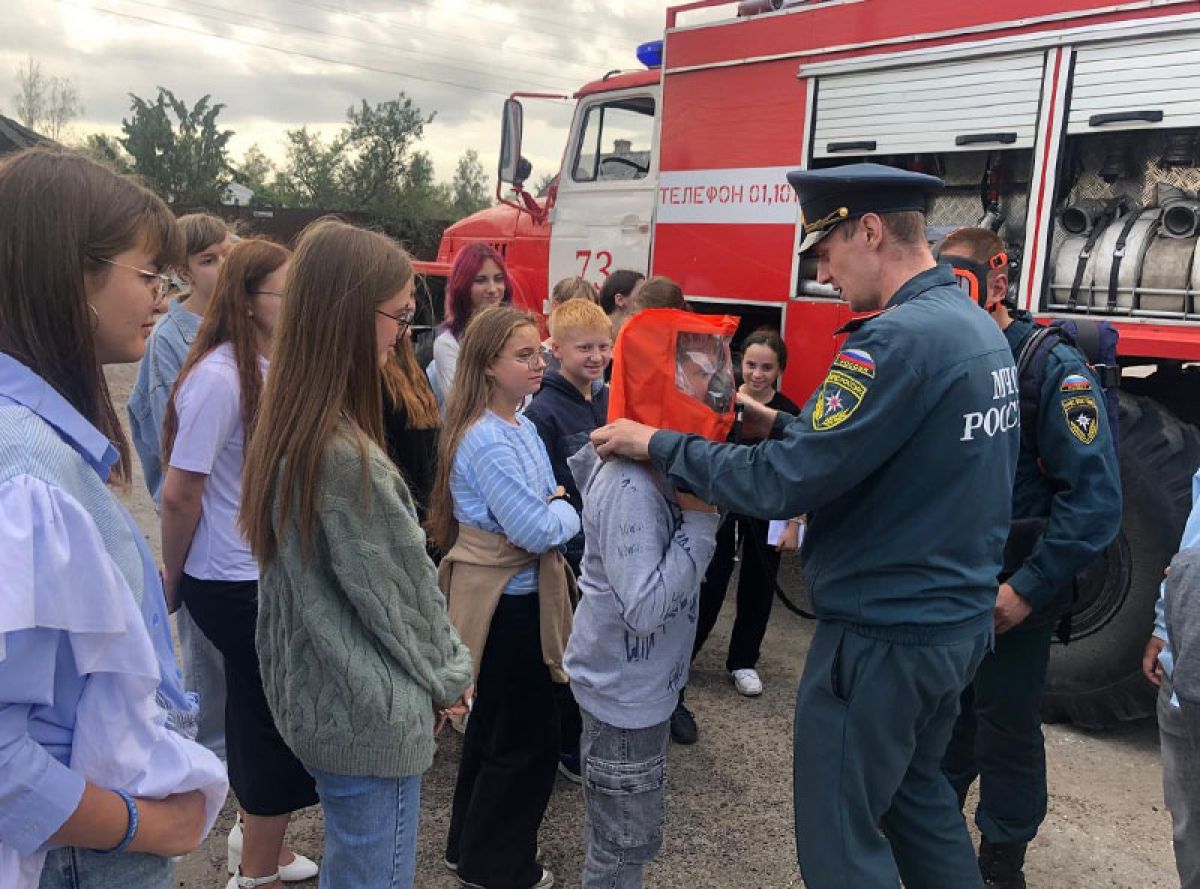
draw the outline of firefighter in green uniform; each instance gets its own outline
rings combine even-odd
[[[809,593],[818,621],[799,688],[795,720],[794,791],[797,849],[802,875],[809,889],[896,889],[899,881],[918,889],[972,889],[982,886],[971,841],[941,763],[958,712],[959,696],[992,643],[996,579],[1009,526],[1019,430],[1015,367],[1003,334],[958,290],[951,270],[937,265],[926,242],[924,215],[929,195],[943,186],[936,178],[869,163],[798,173],[788,177],[800,196],[806,249],[817,254],[820,280],[836,286],[854,311],[868,313],[842,328],[849,336],[799,417],[780,415],[759,405],[745,404],[747,433],[779,436],[752,447],[718,444],[621,420],[592,433],[600,454],[646,459],[708,502],[734,512],[765,518],[809,515],[802,555]]]
[[[1023,866],[1026,849],[1045,817],[1047,805],[1046,765],[1040,713],[1052,635],[1072,604],[1073,578],[1113,540],[1121,524],[1122,504],[1118,463],[1099,382],[1078,351],[1056,336],[1032,338],[1038,329],[1030,315],[1008,304],[1008,261],[1001,238],[986,229],[965,229],[953,233],[940,245],[940,260],[954,268],[959,280],[1004,333],[1020,369],[1023,428],[1013,499],[1013,524],[998,588],[995,612],[997,638],[994,651],[986,656],[963,696],[962,709],[943,766],[962,803],[977,775],[981,784],[975,819],[981,834],[979,865],[986,887],[1025,889]]]

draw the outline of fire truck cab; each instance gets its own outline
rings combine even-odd
[[[484,239],[505,254],[520,305],[544,314],[551,283],[571,274],[597,281],[626,267],[676,279],[696,310],[739,315],[742,336],[763,323],[780,328],[792,354],[783,389],[800,402],[817,386],[839,344],[834,332],[850,315],[837,293],[815,281],[815,263],[799,253],[799,208],[784,173],[869,159],[938,175],[948,183],[928,216],[931,243],[961,225],[984,225],[997,230],[1010,249],[1015,299],[1040,318],[1103,317],[1119,329],[1121,465],[1125,500],[1124,528],[1105,556],[1078,583],[1073,642],[1054,650],[1044,710],[1048,718],[1098,725],[1151,713],[1153,694],[1139,672],[1162,571],[1178,546],[1200,453],[1200,382],[1192,362],[1200,362],[1200,14],[1198,0],[1013,0],[1001,5],[891,0],[698,0],[669,10],[662,42],[642,48],[646,68],[608,76],[581,88],[556,183],[542,199],[525,193],[521,143],[522,96],[505,103],[498,195],[502,204],[448,228],[436,262],[419,265],[428,277],[444,276],[461,244]],[[725,10],[718,21],[691,22],[690,15]]]

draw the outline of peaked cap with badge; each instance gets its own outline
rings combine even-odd
[[[929,196],[944,187],[944,182],[937,177],[873,163],[858,163],[819,170],[798,170],[787,173],[788,180],[800,199],[804,237],[800,246],[800,253],[809,250],[842,222],[861,217],[868,213],[880,214],[911,211],[927,212]]]

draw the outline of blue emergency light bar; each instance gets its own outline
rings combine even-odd
[[[662,66],[662,62],[664,43],[662,40],[655,40],[640,45],[637,49],[636,54],[639,61],[646,67],[650,69],[659,68]]]

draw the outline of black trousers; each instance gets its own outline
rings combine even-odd
[[[1046,679],[1053,624],[1025,628],[1020,626],[996,637],[994,650],[985,656],[971,682],[962,693],[960,714],[942,764],[944,773],[962,797],[978,775],[980,782],[980,796],[975,818],[983,838],[992,843],[1030,842],[1046,816],[1048,793],[1040,705]]]
[[[226,698],[226,748],[230,783],[243,809],[249,814],[266,817],[286,814],[318,803],[314,781],[280,736],[265,698],[255,642],[257,611],[257,582],[210,581],[183,575],[180,586],[183,600],[197,625],[223,656],[225,664]]]
[[[767,541],[768,521],[732,514],[727,517],[718,530],[716,548],[700,590],[699,614],[692,658],[698,653],[714,627],[723,605],[735,562],[739,541],[735,539],[735,528],[739,530],[742,556],[736,603],[737,609],[726,662],[728,671],[756,667],[774,600],[774,589],[781,556]]]
[[[541,867],[536,863],[537,834],[554,786],[560,747],[559,711],[554,684],[542,659],[537,595],[523,596],[503,596],[494,614],[479,671],[474,707],[468,721],[454,796],[446,852],[447,861],[458,863],[458,875],[464,881],[492,889],[528,889],[540,879]]]

